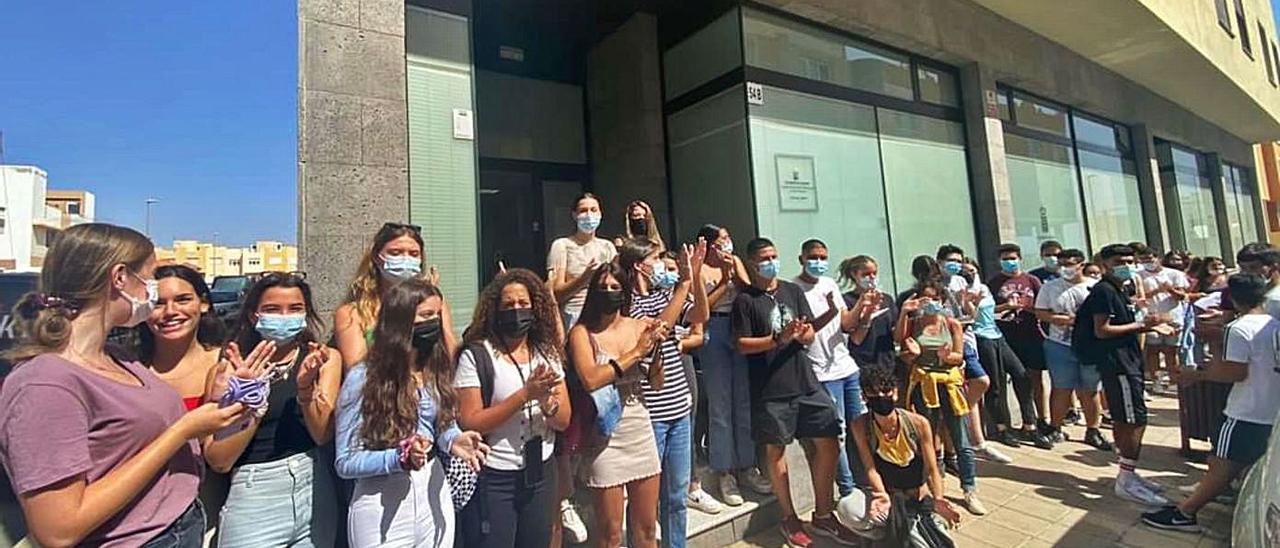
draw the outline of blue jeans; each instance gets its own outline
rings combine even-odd
[[[703,373],[703,381],[708,388],[703,391],[707,398],[708,412],[708,442],[711,468],[718,472],[730,472],[756,466],[756,446],[751,435],[751,406],[747,360],[736,349],[731,329],[730,320],[727,316],[713,316],[707,324],[706,342],[699,352]]]
[[[295,548],[326,547],[334,546],[338,518],[337,497],[330,460],[318,457],[319,449],[270,462],[239,466],[232,471],[230,491],[221,512],[218,545],[222,548],[289,546]]]
[[[940,400],[940,408],[927,408],[922,395],[922,389],[918,388],[913,392],[911,400],[915,412],[924,416],[928,421],[933,432],[936,446],[942,446],[940,431],[945,427],[957,454],[957,461],[962,489],[966,494],[976,489],[976,472],[975,451],[968,436],[968,427],[969,413],[958,417],[953,411],[950,398],[946,394],[945,389],[939,386]],[[939,471],[943,470],[942,462],[939,460]]]
[[[157,536],[143,544],[141,548],[202,548],[205,529],[205,517],[202,502],[197,498],[182,515]]]
[[[833,400],[839,413],[841,422],[840,443],[840,454],[836,479],[841,498],[850,494],[855,487],[856,479],[850,460],[850,454],[846,446],[848,426],[857,417],[865,413],[866,409],[863,401],[860,385],[860,372],[856,372],[847,378],[824,382],[824,387]]]
[[[662,469],[659,499],[659,522],[661,526],[663,547],[682,548],[686,547],[687,519],[686,499],[691,475],[691,417],[687,416],[669,421],[653,421],[652,425]]]

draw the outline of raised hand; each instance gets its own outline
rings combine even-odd
[[[454,457],[462,459],[474,472],[480,472],[487,459],[490,447],[484,443],[482,435],[474,431],[464,431],[454,439],[450,452]]]
[[[310,342],[308,346],[308,352],[299,366],[296,381],[297,381],[298,397],[301,401],[310,399],[322,366],[329,361],[330,349],[325,345]]]
[[[914,337],[907,337],[903,342],[903,346],[906,353],[913,356],[918,356],[923,352],[918,342]]]
[[[431,265],[427,271],[426,281],[435,286],[439,286],[440,280],[440,275],[438,267],[435,265]]]
[[[269,368],[269,358],[274,354],[276,346],[273,341],[261,341],[247,357],[242,358],[239,346],[236,342],[229,343],[222,354],[217,373],[215,374],[212,388],[206,396],[212,400],[217,400],[226,392],[229,382],[229,378],[233,376],[246,380],[258,379],[264,376]]]
[[[535,368],[525,383],[525,389],[529,401],[543,401],[553,394],[558,381],[557,377],[543,364]]]

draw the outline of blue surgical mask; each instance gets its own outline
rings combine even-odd
[[[825,259],[810,259],[805,261],[805,272],[812,277],[820,277],[826,274],[829,269],[829,262]]]
[[[677,272],[667,270],[665,263],[660,261],[653,264],[649,279],[651,285],[660,289],[671,289],[679,280],[679,276]]]
[[[962,270],[962,264],[958,261],[945,261],[942,266],[944,272],[950,275],[958,275]]]
[[[405,279],[415,277],[421,273],[421,259],[409,255],[389,256],[383,255],[381,258],[383,267],[382,271],[385,276],[394,279]]]
[[[1064,266],[1060,268],[1060,273],[1062,277],[1068,280],[1075,280],[1080,272],[1080,268],[1076,266]]]
[[[773,259],[771,260],[762,261],[757,264],[760,276],[768,280],[776,278],[780,274],[781,262],[777,259]]]
[[[944,312],[945,308],[939,300],[925,300],[921,307],[922,313],[926,315],[939,315]]]
[[[1059,264],[1059,260],[1057,256],[1044,256],[1043,261],[1044,267],[1049,270],[1056,270]]]
[[[1001,271],[1007,274],[1012,274],[1018,271],[1021,267],[1021,263],[1019,259],[1002,259],[1000,262]]]
[[[601,219],[601,215],[594,213],[586,213],[577,216],[576,219],[578,230],[583,233],[594,233],[600,225]]]
[[[858,286],[864,290],[873,290],[878,288],[878,277],[869,275],[858,279]]]
[[[1137,275],[1138,271],[1135,265],[1119,265],[1114,268],[1113,271],[1114,276],[1122,280],[1129,280],[1135,278]]]
[[[291,341],[299,335],[306,326],[306,314],[260,314],[255,327],[256,331],[265,339],[281,344]]]

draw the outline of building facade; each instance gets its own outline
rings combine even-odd
[[[1280,139],[1280,70],[1273,13],[1267,0],[1160,1],[1156,0],[875,0],[643,1],[555,0],[534,3],[491,0],[300,0],[299,181],[301,259],[324,309],[333,310],[372,236],[385,220],[421,224],[429,255],[456,310],[468,310],[498,261],[542,271],[549,241],[573,230],[568,208],[577,194],[588,190],[604,198],[606,236],[621,233],[624,203],[640,198],[651,204],[671,242],[688,240],[703,222],[727,226],[740,241],[758,234],[770,237],[791,257],[805,238],[823,237],[836,258],[866,253],[879,258],[885,279],[904,286],[911,259],[949,241],[978,256],[992,270],[998,244],[1017,241],[1031,254],[1047,238],[1092,252],[1111,242],[1141,241],[1229,259],[1241,244],[1267,236],[1252,144]]]
[[[184,264],[190,266],[205,275],[210,280],[218,276],[230,276],[254,274],[273,271],[284,272],[291,272],[299,270],[297,247],[276,241],[258,241],[247,247],[231,247],[193,240],[175,240],[171,248],[157,248],[157,259],[162,264]]]
[[[85,191],[48,190],[48,174],[40,167],[21,165],[0,165],[0,271],[16,271],[23,272],[40,271],[50,244],[59,232],[73,225],[93,221],[93,194]],[[67,207],[73,195],[82,204],[89,204],[80,213],[68,214]]]

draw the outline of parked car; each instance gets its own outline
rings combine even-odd
[[[1280,437],[1273,433],[1268,443],[1268,449],[1265,455],[1255,464],[1247,475],[1239,494],[1233,518],[1232,537],[1232,546],[1241,547],[1273,547],[1280,546]]]
[[[23,295],[37,289],[39,275],[35,273],[0,273],[0,351],[7,350],[15,344],[16,340],[14,317],[12,308]],[[6,473],[0,467],[0,546],[13,546],[26,535],[26,528],[20,505],[11,487]],[[11,369],[11,364],[0,358],[0,386]]]
[[[244,298],[257,277],[252,275],[237,275],[235,276],[218,276],[214,278],[210,291],[211,306],[215,316],[229,326],[239,315]]]

